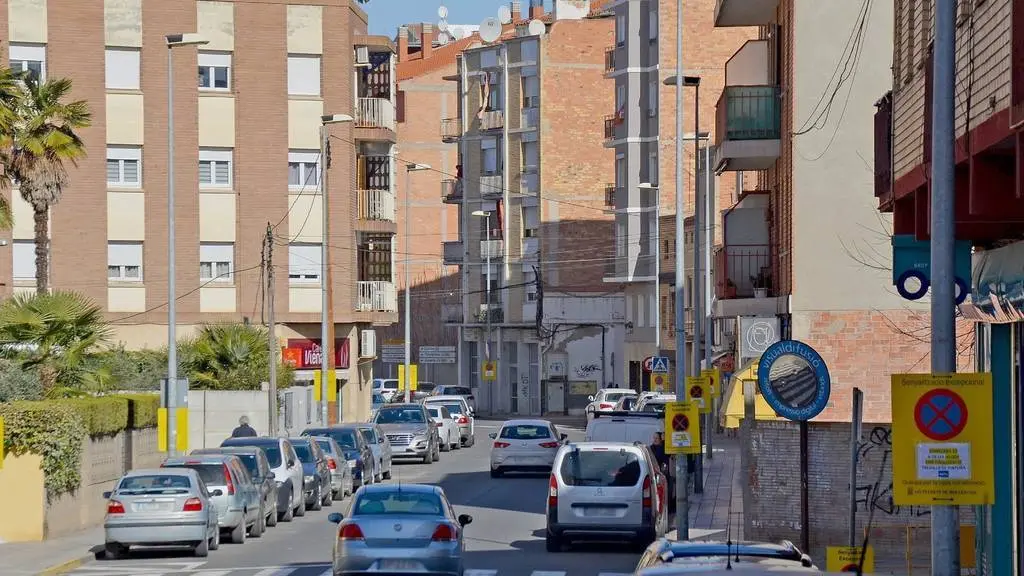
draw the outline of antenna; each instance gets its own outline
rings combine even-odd
[[[489,43],[496,41],[501,36],[502,27],[500,23],[496,18],[490,17],[484,19],[480,26],[479,33],[480,37],[484,42]]]
[[[447,18],[448,14],[448,10],[447,7],[442,4],[438,9],[438,17],[443,20]]]
[[[509,24],[512,20],[512,16],[509,7],[505,5],[501,5],[498,10],[498,19],[501,24]]]
[[[528,25],[528,32],[533,36],[543,36],[546,31],[546,27],[543,21],[537,20],[531,20]]]
[[[451,35],[447,32],[441,30],[437,37],[438,42],[443,45],[449,43],[451,40]]]
[[[437,28],[439,32],[437,36],[437,40],[439,44],[444,45],[450,41],[451,35],[448,33],[449,27],[447,20],[448,10],[446,6],[442,5],[438,9],[438,14],[439,20],[437,24]]]

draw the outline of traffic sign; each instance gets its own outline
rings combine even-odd
[[[709,413],[711,408],[710,395],[708,392],[709,383],[707,377],[686,377],[686,384],[687,400],[697,405],[699,413]]]
[[[830,376],[824,359],[811,347],[803,342],[792,340],[781,340],[769,346],[761,356],[758,367],[758,386],[765,401],[780,417],[793,421],[805,421],[813,419],[826,408],[830,395],[831,385]]]
[[[407,388],[411,391],[415,391],[417,389],[418,379],[418,366],[415,364],[410,364],[409,369],[409,376],[405,374],[405,364],[399,364],[398,369],[398,381],[399,390],[404,392]]]
[[[653,364],[654,357],[646,357],[642,363],[642,368],[644,372],[651,373]]]
[[[664,392],[666,388],[668,381],[667,375],[661,374],[653,374],[651,379],[652,381],[654,391],[660,392]]]
[[[863,573],[874,573],[874,553],[873,548],[869,545],[865,551],[860,546],[837,546],[827,547],[826,568],[827,572],[857,572],[861,559],[862,550],[864,555],[863,564]]]
[[[669,371],[669,361],[668,357],[653,357],[651,363],[651,372],[656,373],[667,374]]]
[[[394,364],[400,364],[404,363],[404,344],[384,344],[380,346],[380,358],[383,363]]]
[[[995,503],[992,409],[992,379],[990,373],[957,373],[953,374],[892,374],[892,407],[893,503],[900,506],[923,505],[990,505]]]
[[[485,360],[482,364],[481,372],[482,380],[485,381],[492,382],[497,380],[497,363],[493,360]]]
[[[420,346],[418,349],[418,363],[423,364],[452,364],[456,363],[457,357],[456,346]]]
[[[709,378],[709,395],[713,398],[719,395],[721,377],[721,373],[718,368],[714,368],[710,369],[706,369],[701,372],[702,377],[706,377]]]
[[[702,449],[700,432],[699,413],[697,405],[691,402],[670,402],[665,404],[665,454],[700,454]]]

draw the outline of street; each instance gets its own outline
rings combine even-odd
[[[486,435],[499,429],[498,422],[477,420],[475,446],[443,454],[440,461],[431,465],[395,462],[392,482],[439,484],[444,488],[457,513],[473,515],[473,523],[466,528],[465,547],[466,576],[608,576],[632,573],[639,556],[627,547],[603,544],[587,547],[574,547],[571,552],[546,553],[544,543],[544,516],[547,476],[490,478],[488,467],[488,453],[491,446]],[[260,539],[250,539],[243,545],[224,543],[206,559],[192,558],[185,552],[136,552],[127,560],[112,561],[96,560],[69,573],[80,576],[144,574],[150,576],[189,574],[208,576],[318,576],[330,573],[330,559],[336,528],[326,520],[330,511],[344,512],[351,500],[347,499],[331,507],[271,528]],[[582,440],[582,431],[564,427],[572,441]]]

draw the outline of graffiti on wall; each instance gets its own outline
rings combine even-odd
[[[856,486],[856,505],[863,511],[868,513],[872,510],[883,515],[892,517],[915,518],[926,517],[931,514],[930,507],[920,506],[901,506],[894,503],[892,496],[892,480],[890,471],[888,480],[881,479],[873,483],[864,484]],[[875,426],[858,445],[858,467],[868,475],[877,474],[877,469],[873,469],[871,464],[878,465],[890,462],[892,453],[891,428],[882,426]]]
[[[578,365],[574,369],[575,376],[581,379],[586,378],[594,374],[602,371],[600,364],[593,362]]]

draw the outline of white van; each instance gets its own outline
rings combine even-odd
[[[585,434],[585,442],[623,442],[627,443],[640,442],[645,445],[650,445],[656,432],[664,432],[664,413],[644,412],[621,412],[607,413],[596,412],[593,419],[588,423]]]

